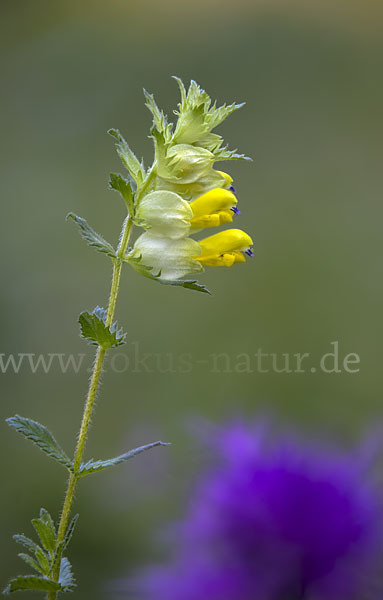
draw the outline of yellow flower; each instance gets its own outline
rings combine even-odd
[[[202,228],[222,225],[226,223],[232,222],[234,213],[240,212],[236,209],[237,199],[232,191],[222,188],[215,188],[203,194],[189,204],[193,213],[193,218],[190,220],[192,228]]]
[[[232,229],[223,231],[202,240],[198,242],[202,252],[199,256],[195,256],[195,260],[206,266],[225,266],[229,267],[236,263],[243,262],[247,262],[244,255],[253,256],[252,246],[253,242],[250,236],[241,230],[237,229]]]

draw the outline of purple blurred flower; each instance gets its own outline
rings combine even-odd
[[[291,437],[272,442],[264,429],[253,430],[236,423],[222,431],[212,440],[220,458],[220,466],[208,469],[197,484],[191,499],[187,519],[173,528],[174,540],[174,559],[171,564],[147,570],[140,578],[139,585],[142,596],[150,600],[360,600],[368,598],[367,589],[377,569],[379,513],[376,491],[371,488],[366,479],[367,466],[363,453],[345,455],[338,451],[303,444]]]

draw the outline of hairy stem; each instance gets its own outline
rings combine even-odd
[[[58,529],[56,550],[64,539],[69,520],[77,483],[79,477],[78,472],[82,461],[92,415],[102,372],[103,365],[106,353],[105,349],[99,346],[97,350],[84,409],[81,425],[73,461],[73,471],[69,477]],[[129,215],[125,221],[121,233],[120,240],[115,259],[113,259],[113,273],[108,305],[107,312],[106,323],[109,327],[113,320],[115,312],[119,288],[122,266],[123,262],[122,258],[126,252],[129,241],[132,225],[132,220]],[[60,560],[58,560],[55,572],[52,574],[55,581],[59,579]],[[57,592],[50,592],[48,595],[48,600],[56,600]]]

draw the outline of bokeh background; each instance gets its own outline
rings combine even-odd
[[[106,189],[109,171],[123,171],[106,130],[118,126],[139,155],[150,164],[153,150],[148,136],[151,119],[143,103],[142,87],[154,93],[159,105],[170,113],[178,101],[178,90],[170,75],[196,79],[219,103],[246,100],[246,107],[231,117],[220,130],[231,146],[253,157],[255,162],[230,164],[243,213],[236,223],[254,236],[257,258],[230,270],[211,269],[200,278],[213,292],[213,297],[156,284],[125,268],[117,314],[130,339],[118,360],[107,366],[87,453],[89,457],[105,458],[157,438],[173,442],[171,448],[155,450],[131,463],[83,480],[76,501],[81,517],[70,553],[81,588],[71,597],[98,600],[112,597],[106,582],[132,572],[162,553],[153,543],[153,536],[167,520],[181,515],[195,472],[206,459],[198,440],[198,420],[219,423],[238,415],[250,420],[268,414],[283,427],[291,426],[309,437],[332,438],[344,445],[354,443],[382,419],[380,380],[382,355],[379,329],[382,301],[380,252],[381,216],[382,4],[371,0],[273,1],[137,1],[3,0],[1,7],[1,166],[1,353],[86,353],[80,373],[52,368],[47,374],[22,367],[19,373],[0,373],[0,467],[1,471],[0,524],[1,586],[22,567],[12,533],[33,534],[28,520],[37,514],[41,505],[58,515],[66,473],[7,427],[3,419],[18,412],[49,425],[66,449],[71,451],[81,415],[93,351],[78,338],[77,313],[105,303],[110,279],[110,262],[87,247],[64,217],[69,210],[83,216],[110,241],[116,241],[124,212],[118,196]],[[309,365],[315,365],[337,340],[341,361],[348,352],[361,356],[358,373],[260,373],[252,360],[253,372],[235,372],[239,353],[310,353]],[[212,369],[209,356],[226,352],[231,369]],[[192,355],[193,369],[182,373],[180,356]],[[150,374],[135,360],[150,352]]]

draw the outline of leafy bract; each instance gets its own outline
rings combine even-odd
[[[119,130],[115,129],[111,129],[107,132],[117,140],[116,147],[119,155],[131,178],[136,182],[137,186],[142,185],[146,175],[145,168],[142,162],[140,162],[134,153],[130,148],[128,144],[121,134]]]

